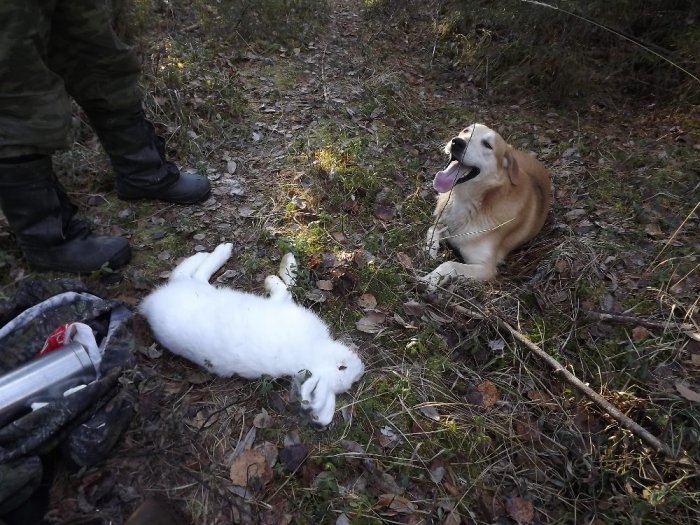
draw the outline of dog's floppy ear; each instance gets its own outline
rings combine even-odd
[[[506,149],[504,156],[503,165],[507,172],[510,180],[513,185],[518,185],[522,179],[519,166],[515,157],[513,154],[513,149],[510,145]]]

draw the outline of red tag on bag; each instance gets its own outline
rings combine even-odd
[[[64,346],[66,334],[67,334],[70,327],[73,323],[68,323],[60,326],[51,333],[48,337],[42,348],[38,354],[40,357],[60,347]]]

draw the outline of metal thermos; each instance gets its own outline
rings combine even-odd
[[[97,371],[86,350],[81,344],[71,343],[48,353],[0,377],[0,428],[24,413],[29,411],[33,402],[48,402],[62,398],[65,391],[73,387],[83,384],[87,384],[97,379]]]

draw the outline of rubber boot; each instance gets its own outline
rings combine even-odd
[[[191,204],[205,200],[210,195],[210,185],[207,178],[191,174],[181,174],[176,165],[165,158],[165,140],[156,134],[153,124],[146,120],[141,107],[130,110],[107,112],[87,111],[91,123],[110,159],[116,175],[116,185],[118,197],[125,200],[156,199],[179,204]]]
[[[106,264],[113,270],[130,261],[131,251],[127,240],[120,237],[99,236],[91,233],[87,223],[73,219],[77,208],[73,205],[54,174],[50,156],[35,156],[0,161],[0,205],[29,265],[36,270],[75,273],[88,273],[100,269]]]

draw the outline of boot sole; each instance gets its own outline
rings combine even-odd
[[[122,195],[118,193],[117,195],[120,200],[127,201],[152,200],[157,200],[174,204],[185,205],[190,205],[202,202],[208,199],[211,194],[211,188],[206,193],[199,197],[193,197],[193,198],[184,200],[170,199],[160,196],[148,195],[128,196]]]
[[[47,272],[51,271],[56,272],[78,274],[92,273],[101,269],[105,263],[98,267],[79,267],[67,265],[66,266],[58,265],[44,265],[34,263],[25,256],[29,266],[33,270],[41,272]],[[126,247],[115,254],[106,262],[110,269],[115,270],[124,266],[131,260],[132,253],[129,244]]]

